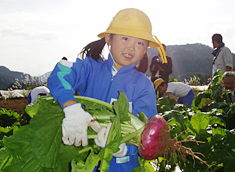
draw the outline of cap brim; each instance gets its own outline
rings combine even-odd
[[[148,35],[138,32],[129,32],[127,31],[120,33],[120,30],[116,31],[114,30],[111,30],[103,32],[97,35],[99,36],[97,37],[104,38],[106,33],[115,34],[124,35],[138,38],[143,39],[149,41],[149,47],[160,47],[160,46],[153,37],[152,35],[148,34]]]
[[[156,91],[160,84],[164,82],[164,80],[162,79],[157,79],[154,83],[155,91]]]

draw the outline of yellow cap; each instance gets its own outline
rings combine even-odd
[[[165,81],[161,78],[157,79],[154,81],[155,92],[156,91],[159,85],[163,82]]]
[[[150,47],[160,47],[159,43],[154,38],[152,34],[152,26],[150,20],[147,15],[143,12],[137,9],[133,8],[128,8],[120,11],[115,15],[111,23],[106,31],[99,34],[98,37],[102,38],[106,35],[104,34],[107,33],[123,35],[134,37],[150,41],[149,44]]]

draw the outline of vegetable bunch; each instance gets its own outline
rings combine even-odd
[[[140,141],[139,135],[144,128],[146,117],[140,112],[140,119],[128,112],[129,106],[128,100],[123,92],[120,92],[120,95],[117,101],[112,105],[95,99],[79,96],[75,98],[81,103],[86,111],[87,111],[104,127],[111,122],[113,123],[108,139],[106,147],[101,149],[101,148],[95,145],[94,140],[96,137],[96,133],[90,128],[88,128],[88,132],[89,142],[88,146],[84,147],[67,146],[62,143],[62,131],[61,127],[64,116],[63,112],[58,103],[54,101],[52,97],[42,97],[33,105],[29,105],[26,107],[26,111],[32,118],[29,125],[22,126],[15,134],[9,137],[4,137],[3,142],[4,148],[0,150],[1,154],[0,169],[5,172],[19,171],[53,171],[60,172],[93,171],[94,167],[100,162],[99,171],[108,171],[109,167],[109,162],[112,158],[112,154],[119,150],[119,145],[124,142],[134,145],[138,145]]]

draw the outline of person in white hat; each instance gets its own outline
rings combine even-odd
[[[29,104],[32,104],[30,103],[34,104],[40,96],[45,96],[49,94],[50,92],[50,91],[47,87],[43,86],[40,86],[35,88],[31,91],[30,92],[27,99]]]
[[[136,69],[137,64],[142,58],[146,52],[148,47],[157,47],[162,53],[163,60],[165,60],[165,55],[162,46],[155,36],[152,35],[152,28],[151,23],[147,15],[138,9],[130,8],[119,11],[114,17],[111,23],[106,31],[99,34],[100,39],[85,46],[80,54],[84,60],[79,59],[74,63],[67,61],[61,61],[56,65],[49,78],[47,85],[50,90],[50,93],[63,109],[65,116],[62,124],[63,140],[64,144],[68,145],[83,146],[87,146],[87,130],[88,124],[94,131],[99,133],[102,129],[98,122],[95,121],[90,114],[84,111],[74,97],[75,90],[78,91],[80,96],[85,96],[95,98],[110,103],[118,99],[120,89],[126,94],[130,104],[129,111],[136,115],[140,112],[145,113],[148,118],[157,114],[156,101],[156,96],[152,82],[141,72]],[[126,171],[130,171],[138,165],[138,151],[137,147],[123,143],[120,147],[120,151],[113,154],[113,158],[110,162],[109,171],[115,172]],[[106,143],[106,138],[98,133],[98,137],[95,141],[98,146],[104,147]],[[106,43],[109,49],[109,55],[107,60],[102,59],[102,51]],[[110,131],[107,128],[106,133]]]

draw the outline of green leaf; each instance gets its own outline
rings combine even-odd
[[[170,98],[168,97],[162,97],[158,99],[158,105],[159,103],[161,107],[163,105],[170,106],[171,106],[170,102]]]
[[[234,129],[235,127],[235,105],[234,103],[228,111],[227,110],[226,116],[225,114],[222,118],[226,121],[226,128],[230,130],[230,129]]]
[[[171,110],[171,111],[166,112],[163,116],[166,121],[170,122],[173,117],[183,128],[182,129],[182,130],[186,130],[187,128],[184,127],[184,125],[185,117],[181,114],[183,113],[179,113],[181,112],[175,110]]]
[[[25,107],[25,111],[32,119],[33,117],[37,112],[39,108],[39,104],[37,101],[33,104],[30,104]]]
[[[116,115],[115,117],[111,127],[107,141],[107,143],[105,147],[99,152],[99,155],[101,159],[101,163],[99,168],[100,172],[105,172],[109,170],[109,163],[113,157],[113,153],[116,152],[120,151],[119,150],[121,135],[121,127],[120,120]]]
[[[101,149],[100,153],[99,151],[99,156],[101,160],[100,166],[99,168],[100,172],[107,172],[109,169],[109,163],[113,157],[113,150],[108,146],[104,147],[106,148]],[[120,145],[118,144],[117,144],[118,146]]]
[[[223,102],[224,101],[223,96],[222,92],[223,94],[223,88],[221,87],[219,87],[214,90],[213,91],[211,95],[214,101],[219,102]]]
[[[233,133],[231,129],[231,131],[227,130],[226,131],[226,139],[227,143],[231,148],[232,150],[233,148],[235,153],[235,146],[234,142],[235,138],[235,134],[234,130]]]
[[[147,116],[143,113],[141,112],[139,112],[138,115],[139,119],[144,123],[146,123],[148,120]]]
[[[63,113],[60,107],[51,100],[48,101],[44,99],[40,99],[39,101],[38,99],[38,104],[40,104],[40,108],[35,116],[31,119],[30,123],[30,127],[29,131],[31,142],[35,156],[39,162],[43,167],[51,168],[55,168],[56,158],[60,150],[61,143],[62,137],[62,121],[64,117]]]
[[[100,159],[99,155],[93,153],[95,152],[92,151],[87,158],[85,162],[85,164],[83,161],[79,161],[77,164],[75,160],[74,159],[71,163],[72,169],[72,172],[92,172],[95,167],[96,166],[97,166]]]
[[[155,170],[151,164],[149,163],[155,161],[153,160],[146,160],[142,158],[139,156],[138,159],[139,166],[133,169],[132,172],[155,172]]]
[[[234,164],[235,160],[235,154],[234,153],[230,156],[228,156],[224,158],[224,170],[227,172],[231,171],[233,169],[234,171],[235,167],[235,162]]]
[[[217,85],[215,84],[220,84],[220,83],[222,79],[222,72],[223,71],[219,70],[215,72],[212,80],[212,86]]]
[[[29,140],[29,126],[22,126],[15,134],[10,137],[6,138],[3,140],[5,147],[9,152],[10,150],[11,155],[13,155],[13,159],[10,165],[6,167],[6,171],[8,172],[16,171],[21,172],[28,171],[37,172],[42,171],[42,168],[38,163],[34,157],[31,146]]]
[[[208,98],[211,99],[210,95],[212,94],[208,91],[210,90],[207,90],[203,92],[198,94],[195,98],[193,102],[194,104],[194,106],[201,108],[202,108],[204,104]]]
[[[9,172],[16,171],[28,171],[32,172],[37,171],[44,171],[69,172],[69,163],[74,159],[79,159],[83,160],[87,157],[86,153],[82,154],[78,154],[78,151],[83,147],[68,146],[63,144],[62,140],[61,125],[63,117],[63,113],[58,103],[54,102],[53,99],[39,98],[37,102],[41,105],[37,112],[31,120],[29,125],[26,125],[20,128],[15,134],[8,138],[4,138],[3,142],[5,147],[10,153],[13,157],[11,164],[6,168]]]
[[[194,129],[198,135],[203,134],[207,133],[206,132],[206,130],[208,126],[210,123],[210,116],[208,114],[202,113],[196,113],[196,114],[192,116],[191,121],[191,123]]]
[[[118,100],[113,103],[113,107],[115,112],[117,116],[120,120],[120,122],[129,121],[130,121],[130,117],[127,114],[129,110],[129,102],[126,96],[123,91],[119,91],[119,95]]]
[[[4,149],[0,149],[0,156],[1,154],[0,159],[0,171],[4,169],[8,162],[11,157],[11,156],[8,151]]]

